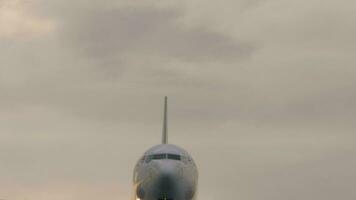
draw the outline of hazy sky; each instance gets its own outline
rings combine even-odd
[[[74,0],[0,0],[0,200],[128,200],[131,196],[132,172],[135,162],[145,150],[161,141],[163,95],[169,96],[169,141],[188,150],[196,160],[200,174],[198,199],[207,200],[231,199],[248,200],[356,200],[356,52],[356,2],[347,0],[239,0],[217,1],[197,0],[161,1],[98,0],[94,1]]]

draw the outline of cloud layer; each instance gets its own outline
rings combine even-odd
[[[13,1],[0,1],[0,126],[0,199],[111,199],[129,199],[131,192],[131,175],[135,162],[146,149],[160,141],[162,99],[164,95],[169,95],[170,140],[191,152],[199,167],[200,173],[199,198],[210,200],[223,198],[256,199],[353,199],[356,195],[351,187],[356,183],[355,162],[352,158],[355,153],[356,86],[355,47],[354,2],[299,1],[229,1],[219,2],[198,0],[173,2],[91,1]]]

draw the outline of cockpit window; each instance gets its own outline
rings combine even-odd
[[[151,161],[151,160],[155,160],[166,159],[166,154],[152,154],[154,155],[150,155],[146,156],[146,158],[145,162],[147,163]]]
[[[166,158],[166,154],[154,154],[156,155],[151,155],[152,159],[155,160],[165,159]]]
[[[180,155],[172,154],[167,154],[167,158],[169,159],[176,160],[181,160],[181,156]]]
[[[146,156],[145,162],[148,163],[152,160],[170,159],[171,160],[181,160],[181,156],[180,155],[172,154],[152,154],[154,155],[150,155]]]

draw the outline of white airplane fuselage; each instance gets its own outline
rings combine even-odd
[[[192,158],[186,151],[179,147],[171,144],[161,144],[153,147],[146,151],[139,161],[137,163],[134,170],[134,200],[195,200],[197,190],[198,174],[197,168]]]
[[[171,144],[161,144],[156,146],[155,146],[148,150],[137,163],[134,172],[134,200],[194,200],[196,195],[198,179],[198,173],[197,168],[191,156],[186,151],[181,148]]]
[[[134,170],[133,182],[134,182],[134,200],[195,200],[197,190],[198,174],[197,168],[195,163],[191,156],[184,150],[176,145],[168,144],[167,117],[167,97],[164,98],[164,112],[162,138],[162,144],[157,145],[147,150],[137,163]]]

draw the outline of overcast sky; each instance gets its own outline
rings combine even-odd
[[[0,200],[127,200],[131,198],[132,173],[135,163],[145,150],[161,141],[163,96],[169,96],[169,141],[188,150],[196,160],[200,173],[198,199],[209,200],[229,199],[250,200],[356,200],[356,58],[356,2],[347,0],[239,0],[217,1],[198,0],[162,1],[98,0],[94,1],[74,0],[0,0]]]

